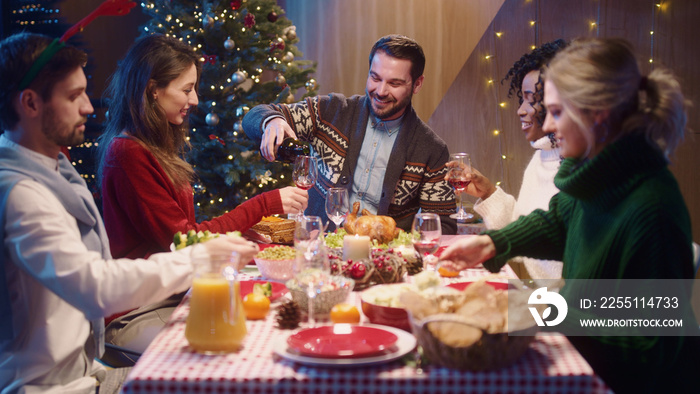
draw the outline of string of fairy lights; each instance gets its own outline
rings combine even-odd
[[[59,18],[60,10],[58,6],[47,6],[45,2],[37,1],[23,4],[11,11],[14,26],[27,27],[57,24],[61,23]],[[487,80],[488,87],[494,89],[493,94],[499,106],[499,110],[495,122],[495,127],[491,132],[494,137],[498,138],[498,145],[500,160],[500,179],[506,179],[507,167],[506,163],[510,158],[504,150],[505,146],[502,125],[503,110],[507,108],[509,104],[502,100],[500,91],[495,83],[498,79],[490,76]],[[651,0],[651,28],[649,32],[649,55],[648,62],[653,70],[656,46],[655,39],[655,31],[659,14],[668,8],[669,0]],[[530,49],[535,49],[540,40],[540,30],[539,26],[540,12],[539,0],[525,0],[526,4],[534,1],[534,19],[527,22],[532,31],[534,42]],[[224,9],[217,15],[210,15],[198,9],[193,14],[201,23],[199,30],[203,32],[203,27],[209,18],[213,21],[235,17],[234,13]],[[602,5],[602,0],[593,0],[597,2],[595,20],[589,20],[589,27],[596,37],[600,36]],[[490,49],[492,54],[486,54],[483,60],[491,62],[490,73],[495,76],[500,70],[494,39]],[[270,55],[268,62],[283,67],[290,64],[290,59],[278,58]],[[183,27],[184,23],[180,19],[167,15],[165,20],[175,26]],[[260,83],[261,68],[256,68],[250,80],[255,83]],[[91,140],[86,140],[79,148],[90,149],[98,144]],[[504,32],[497,31],[493,25],[491,29],[497,40],[504,37]],[[87,180],[96,178],[94,174],[80,174],[83,178]],[[154,3],[140,3],[143,8],[155,8]],[[177,38],[192,44],[191,35]],[[77,159],[72,164],[76,165],[84,164],[82,159]],[[209,88],[224,90],[225,86],[213,86]],[[201,44],[191,46],[196,50],[201,50]],[[210,102],[210,107],[215,107],[217,102]],[[233,130],[233,136],[237,135],[239,131]],[[241,27],[242,32],[246,31],[246,27]],[[498,180],[496,184],[501,185],[502,181]],[[148,27],[144,27],[144,31],[148,31]],[[231,83],[230,77],[226,82]],[[508,112],[507,116],[513,115]],[[225,62],[222,67],[226,66]]]
[[[15,24],[25,27],[26,26],[31,26],[49,24],[58,24],[59,22],[58,16],[59,12],[59,8],[47,7],[40,3],[36,4],[25,4],[11,11]],[[53,17],[55,13],[56,17]]]
[[[498,79],[492,76],[487,78],[487,84],[499,107],[495,122],[495,127],[491,133],[494,137],[498,138],[498,143],[499,155],[501,159],[500,164],[500,180],[496,181],[496,185],[501,185],[503,179],[507,179],[507,162],[510,158],[506,152],[504,152],[505,146],[503,139],[502,124],[503,109],[507,109],[508,105],[506,101],[502,101],[501,94],[495,83]],[[654,66],[655,50],[655,28],[659,14],[667,9],[669,5],[669,0],[651,0],[652,15],[651,19],[650,40],[650,53],[648,61],[652,70]],[[484,55],[484,60],[492,63],[489,72],[492,75],[499,73],[501,69],[498,63],[498,57],[496,53],[496,40],[503,38],[505,33],[501,31],[497,31],[493,23],[491,26],[491,33],[497,38],[491,41],[491,53]],[[527,3],[536,3],[533,5],[534,13],[534,19],[527,22],[532,31],[534,42],[529,49],[534,50],[540,42],[540,0],[523,0]],[[603,4],[603,0],[593,0],[597,2],[595,20],[588,21],[590,30],[596,37],[600,37],[601,19]],[[510,112],[505,116],[513,116]]]
[[[491,133],[494,137],[498,138],[498,146],[500,159],[500,180],[495,181],[495,185],[502,186],[502,180],[507,178],[507,170],[506,161],[511,159],[504,150],[505,145],[503,140],[502,125],[503,123],[502,118],[504,110],[508,109],[508,103],[502,99],[500,90],[495,83],[498,79],[492,75],[497,75],[501,72],[501,68],[498,62],[498,56],[496,56],[496,41],[504,37],[504,31],[497,31],[493,23],[491,26],[491,33],[497,38],[491,41],[491,54],[484,55],[484,60],[490,62],[491,66],[489,70],[492,76],[487,79],[487,85],[491,90],[499,107],[495,122],[495,127]],[[539,18],[539,0],[535,0],[535,18],[527,23],[532,30],[534,41],[530,48],[535,49],[539,40],[539,25],[537,22]],[[513,116],[509,112],[507,116]],[[526,0],[527,3],[533,0]]]

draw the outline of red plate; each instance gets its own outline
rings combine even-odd
[[[273,301],[288,293],[288,289],[284,284],[272,281],[268,282],[272,284],[272,295],[269,297],[270,301]],[[267,283],[268,281],[260,280],[251,280],[249,281],[240,281],[240,294],[242,298],[253,291],[254,284],[258,283],[263,284]]]
[[[372,327],[343,324],[331,325],[301,330],[287,339],[287,343],[290,348],[302,355],[323,358],[348,358],[367,357],[380,354],[393,346],[398,339],[396,335],[388,331]]]

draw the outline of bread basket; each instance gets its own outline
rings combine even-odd
[[[491,333],[482,330],[481,338],[470,346],[462,347],[455,347],[447,345],[437,338],[428,328],[430,323],[439,322],[450,322],[475,328],[468,320],[459,315],[446,313],[431,315],[422,320],[415,319],[409,310],[408,314],[412,332],[416,336],[418,344],[422,347],[424,356],[434,363],[449,368],[462,370],[481,371],[499,369],[510,365],[519,359],[528,348],[538,330],[538,326],[535,325],[511,332]]]

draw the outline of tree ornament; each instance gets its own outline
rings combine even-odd
[[[236,109],[236,117],[242,117],[246,114],[247,114],[250,109],[248,106],[244,105],[240,106]]]
[[[166,22],[170,22],[172,18],[172,15],[168,14],[167,16],[166,14],[165,20]]]
[[[277,37],[272,40],[271,40],[269,49],[270,53],[276,53],[276,56],[280,55],[281,58],[281,50],[282,52],[285,48],[285,44],[284,40],[280,37]]]
[[[293,94],[292,95],[291,91],[285,100],[285,103],[290,104],[294,103],[295,102],[295,98]]]
[[[242,3],[242,0],[232,0],[230,4],[232,10],[237,10],[241,7]]]
[[[226,50],[230,52],[234,50],[235,48],[235,44],[234,40],[231,39],[231,37],[228,37],[224,42],[224,47]]]
[[[278,17],[277,13],[275,11],[271,11],[267,16],[267,18],[269,22],[273,22],[277,21]]]
[[[316,90],[317,86],[317,82],[315,79],[311,78],[305,84],[306,89],[310,92],[311,91]]]
[[[213,65],[215,64],[217,59],[217,55],[209,55],[203,54],[202,57],[204,63],[209,63]]]
[[[223,146],[227,145],[226,144],[225,141],[221,138],[213,134],[210,134],[209,137],[210,140],[215,140],[221,144]]]
[[[285,329],[294,329],[298,327],[301,320],[301,309],[297,303],[293,300],[289,300],[280,305],[277,309],[277,313],[276,320],[280,328]]]
[[[232,82],[236,85],[237,85],[245,81],[246,80],[246,76],[245,75],[242,71],[238,70],[239,71],[234,72],[231,78]]]
[[[288,41],[291,41],[297,38],[296,30],[296,26],[292,26],[294,25],[287,27],[283,32]]]
[[[255,24],[255,17],[252,13],[248,13],[244,18],[244,26],[249,29],[253,27]]]
[[[287,52],[282,58],[281,60],[286,63],[288,63],[294,61],[294,54],[291,52]]]
[[[219,116],[215,113],[214,112],[210,112],[210,113],[206,115],[205,120],[208,126],[215,126],[219,124],[220,120]]]
[[[240,121],[235,122],[233,126],[233,130],[237,132],[241,132],[243,131],[242,120],[238,120]]]
[[[274,79],[275,83],[279,86],[285,86],[287,83],[286,79],[283,74],[278,74]]]

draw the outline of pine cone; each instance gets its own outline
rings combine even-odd
[[[291,300],[280,305],[277,309],[277,315],[276,319],[280,329],[293,329],[298,327],[301,320],[301,309],[295,301]]]
[[[417,274],[423,271],[423,264],[422,257],[416,251],[413,258],[408,257],[404,257],[405,262],[405,266],[408,272],[408,275],[412,276]]]

